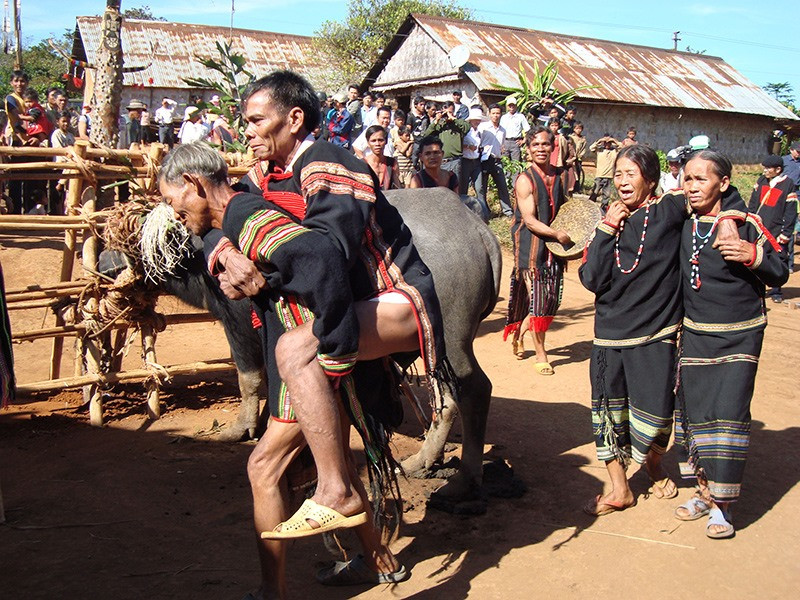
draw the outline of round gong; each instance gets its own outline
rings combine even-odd
[[[546,241],[547,248],[555,255],[567,259],[573,259],[579,257],[595,228],[598,221],[602,219],[602,213],[599,205],[585,197],[574,197],[562,205],[557,215],[550,226],[554,229],[565,230],[573,241],[572,245],[566,247],[556,241]]]

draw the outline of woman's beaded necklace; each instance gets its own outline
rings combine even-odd
[[[645,202],[645,213],[642,232],[639,247],[633,265],[628,269],[623,269],[621,265],[619,246],[619,240],[625,225],[625,220],[622,221],[616,234],[615,244],[614,249],[616,265],[622,274],[631,274],[638,266],[643,252],[649,219],[650,203],[651,198],[647,199]]]
[[[690,264],[690,284],[693,289],[699,290],[701,286],[699,256],[700,253],[710,240],[718,222],[719,216],[716,216],[708,232],[704,235],[699,232],[699,220],[696,213],[692,217],[693,222],[692,229],[692,253],[689,260]],[[701,242],[698,247],[698,240]]]

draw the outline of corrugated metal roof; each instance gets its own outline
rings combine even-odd
[[[151,65],[143,71],[124,74],[124,86],[145,85],[152,87],[177,89],[189,88],[182,78],[200,77],[213,78],[214,73],[197,62],[194,56],[217,58],[218,53],[214,44],[231,39],[231,29],[224,27],[129,19],[124,19],[122,27],[122,46],[126,67]],[[313,60],[312,38],[303,36],[241,29],[232,29],[232,47],[247,58],[247,68],[258,77],[278,68],[289,68],[304,74],[314,83],[320,68]],[[101,17],[77,17],[77,25],[89,63],[94,62],[101,35]]]
[[[481,91],[498,90],[500,86],[519,87],[517,72],[520,61],[530,77],[535,62],[541,70],[549,60],[558,60],[559,76],[555,86],[564,89],[596,84],[601,87],[580,92],[579,98],[646,105],[700,109],[760,115],[785,119],[798,119],[793,113],[718,57],[496,25],[415,14],[409,17],[366,78],[375,81],[410,33],[418,26],[446,53],[461,44],[469,50],[470,58],[462,71]],[[451,69],[437,75],[442,76],[459,71]],[[392,84],[381,77],[381,86]]]

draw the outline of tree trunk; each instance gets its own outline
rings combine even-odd
[[[123,58],[121,42],[121,31],[122,17],[120,13],[121,0],[106,0],[106,9],[102,18],[101,42],[96,57],[94,90],[91,102],[94,116],[89,139],[95,144],[115,148],[118,140],[119,132],[119,120],[123,81]]]

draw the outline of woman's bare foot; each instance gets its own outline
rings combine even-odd
[[[647,455],[645,460],[644,467],[653,484],[651,490],[655,497],[661,499],[670,499],[675,498],[678,494],[678,489],[676,485],[662,465],[662,455],[651,451]]]

